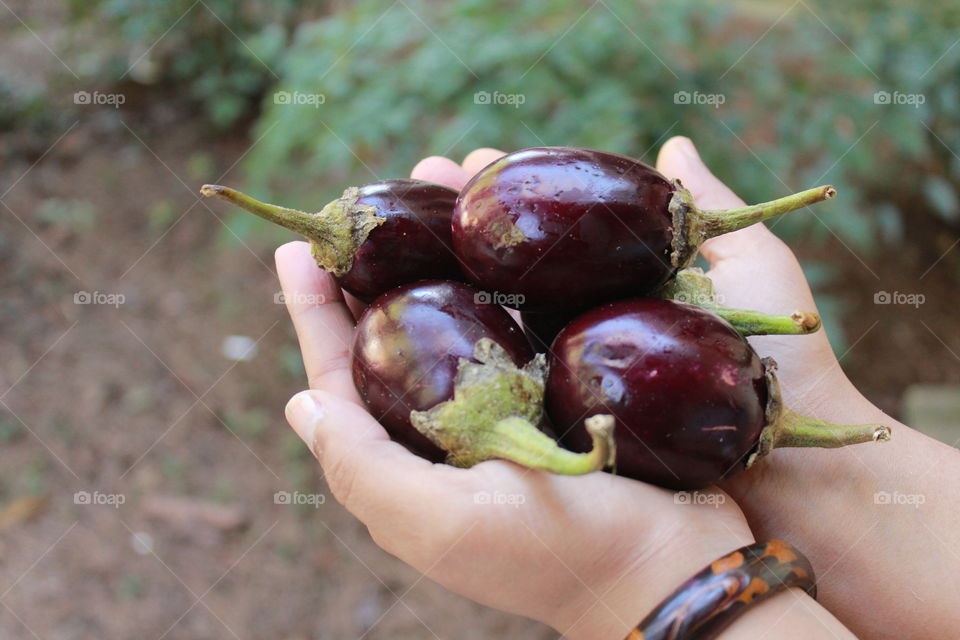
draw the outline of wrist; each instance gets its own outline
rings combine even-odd
[[[774,636],[787,640],[826,637],[852,637],[836,619],[806,593],[813,593],[814,571],[803,553],[786,542],[773,540],[727,551],[678,581],[656,605],[645,605],[649,610],[640,624],[603,625],[597,624],[579,634],[565,633],[568,637],[620,640],[626,637],[689,638],[702,635],[732,640],[761,637],[776,628]],[[610,617],[619,619],[614,608]]]
[[[561,604],[547,623],[571,640],[622,640],[638,622],[685,581],[715,560],[735,549],[753,543],[754,539],[738,510],[734,521],[728,512],[704,513],[701,520],[678,522],[676,527],[665,526],[657,540],[648,540],[634,549],[629,563],[601,580],[586,581],[572,601]],[[708,521],[710,517],[727,519],[725,526],[719,527]]]
[[[718,636],[718,640],[749,640],[765,637],[777,638],[781,640],[808,640],[812,638],[828,638],[838,640],[855,637],[835,617],[815,600],[798,588],[793,588],[777,594],[748,608],[725,630]]]

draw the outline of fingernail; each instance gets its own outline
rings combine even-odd
[[[311,449],[316,455],[320,456],[320,451],[317,445],[317,426],[324,416],[324,410],[309,391],[303,391],[294,396],[288,403],[285,409],[285,413],[288,421],[298,435]]]

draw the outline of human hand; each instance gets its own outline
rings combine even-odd
[[[351,381],[349,347],[353,320],[331,278],[315,267],[305,243],[291,243],[277,250],[277,264],[288,304],[299,335],[312,391],[297,394],[287,407],[288,419],[321,462],[333,496],[365,524],[378,545],[451,590],[482,603],[546,622],[571,638],[620,638],[679,583],[719,556],[753,540],[738,507],[718,491],[712,500],[724,504],[677,504],[671,492],[601,472],[575,477],[536,472],[502,461],[488,461],[466,470],[427,462],[398,445],[364,409]],[[306,303],[320,295],[326,300],[319,306]]]
[[[777,362],[785,403],[796,411],[838,424],[882,423],[893,427],[893,441],[883,445],[861,445],[828,451],[792,449],[777,450],[750,469],[720,484],[740,503],[757,538],[783,538],[803,549],[818,572],[819,600],[855,632],[869,638],[951,636],[960,622],[955,606],[960,594],[955,577],[960,569],[960,557],[953,551],[960,542],[960,509],[954,488],[960,480],[960,458],[956,451],[892,420],[863,397],[843,372],[828,342],[830,327],[806,336],[759,336],[748,339],[762,356],[772,356]],[[815,309],[813,297],[799,264],[789,248],[761,224],[705,242],[702,252],[710,264],[709,274],[724,305],[780,314]],[[699,206],[709,209],[735,207],[744,203],[705,168],[690,140],[674,137],[661,148],[656,167],[669,178],[680,178]],[[925,497],[918,509],[878,504],[874,497],[879,491]],[[922,626],[902,611],[903,598],[921,600],[929,614]],[[917,553],[918,546],[930,552]]]
[[[622,638],[633,625],[679,584],[717,557],[754,540],[738,507],[719,491],[709,491],[710,499],[698,504],[678,504],[675,493],[602,472],[579,477],[559,476],[528,470],[503,461],[488,461],[469,469],[429,464],[390,440],[386,432],[365,410],[350,377],[350,347],[353,317],[333,279],[314,265],[307,244],[296,242],[279,248],[276,258],[287,305],[297,330],[312,391],[299,393],[287,407],[288,420],[320,460],[333,495],[365,524],[378,545],[450,589],[479,602],[546,622],[571,638]],[[412,176],[459,186],[495,151],[482,150],[468,156],[463,168],[445,159],[429,159],[417,166]],[[779,605],[765,606],[766,615],[785,623],[791,618],[772,615],[776,606],[785,607],[782,597]]]

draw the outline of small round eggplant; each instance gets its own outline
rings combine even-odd
[[[503,308],[497,305],[478,303],[478,292],[468,285],[454,282],[425,281],[399,287],[380,296],[369,305],[358,321],[353,346],[353,377],[356,386],[372,415],[382,423],[392,437],[423,457],[435,461],[444,460],[445,453],[410,424],[410,411],[425,411],[452,398],[460,359],[472,359],[476,343],[482,338],[489,338],[502,348],[516,366],[521,367],[533,358],[533,353],[521,329]]]
[[[610,413],[616,420],[617,473],[673,489],[694,489],[709,485],[747,466],[776,447],[793,446],[835,447],[889,438],[889,428],[879,425],[837,426],[797,414],[782,405],[773,360],[760,358],[734,327],[714,313],[693,305],[658,299],[635,299],[608,304],[575,318],[557,337],[551,348],[546,396],[547,411],[564,447],[581,452],[591,441],[579,425],[585,416]]]
[[[467,277],[482,290],[507,295],[517,309],[537,311],[577,311],[608,301],[652,293],[682,268],[690,266],[702,241],[834,196],[834,188],[827,185],[758,205],[719,211],[701,211],[694,205],[691,194],[676,180],[671,181],[646,164],[621,155],[580,148],[548,147],[529,149],[508,154],[481,170],[461,191],[453,216],[453,244]]]
[[[206,184],[201,190],[202,195],[219,197],[263,218],[305,236],[311,243],[313,255],[320,267],[333,274],[341,287],[364,302],[369,302],[390,288],[425,279],[464,280],[451,246],[451,218],[458,192],[446,186],[418,180],[396,179],[377,182],[346,190],[343,195],[314,214],[263,203],[228,187]]]

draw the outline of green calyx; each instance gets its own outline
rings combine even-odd
[[[594,447],[589,453],[574,453],[561,448],[555,441],[538,428],[543,418],[543,403],[546,368],[545,357],[541,354],[522,368],[517,368],[503,349],[490,339],[484,338],[475,343],[474,360],[460,359],[453,399],[439,404],[429,410],[411,412],[411,424],[449,454],[447,462],[455,466],[468,467],[489,459],[506,459],[527,467],[568,475],[586,474],[612,465],[615,455],[613,436],[614,419],[608,415],[595,416],[587,421],[587,428],[593,439]]]
[[[801,415],[785,406],[776,374],[777,364],[772,358],[762,358],[768,389],[768,400],[765,413],[767,425],[761,432],[757,447],[747,458],[745,464],[747,468],[776,448],[791,447],[807,447],[836,448],[860,443],[889,441],[891,437],[891,427],[878,424],[842,425],[832,424],[816,418]]]
[[[231,188],[218,185],[203,185],[200,193],[206,197],[218,197],[273,223],[300,234],[310,241],[312,254],[318,265],[335,276],[344,276],[352,267],[355,254],[373,229],[386,221],[376,215],[376,206],[358,204],[359,189],[355,187],[347,188],[341,197],[329,203],[320,212],[312,213],[265,203]]]
[[[827,185],[807,190],[768,202],[731,209],[719,210],[701,210],[694,204],[692,194],[678,180],[674,180],[674,193],[668,206],[672,217],[674,236],[672,243],[671,263],[675,268],[682,269],[690,266],[695,259],[701,245],[708,239],[743,228],[834,197],[838,194],[833,186]]]
[[[696,305],[715,313],[731,324],[742,336],[765,335],[801,335],[815,332],[821,327],[820,316],[816,312],[795,311],[789,315],[775,315],[749,310],[728,307],[717,304],[712,282],[709,277],[698,268],[691,267],[680,270],[673,279],[658,292],[658,297]]]

